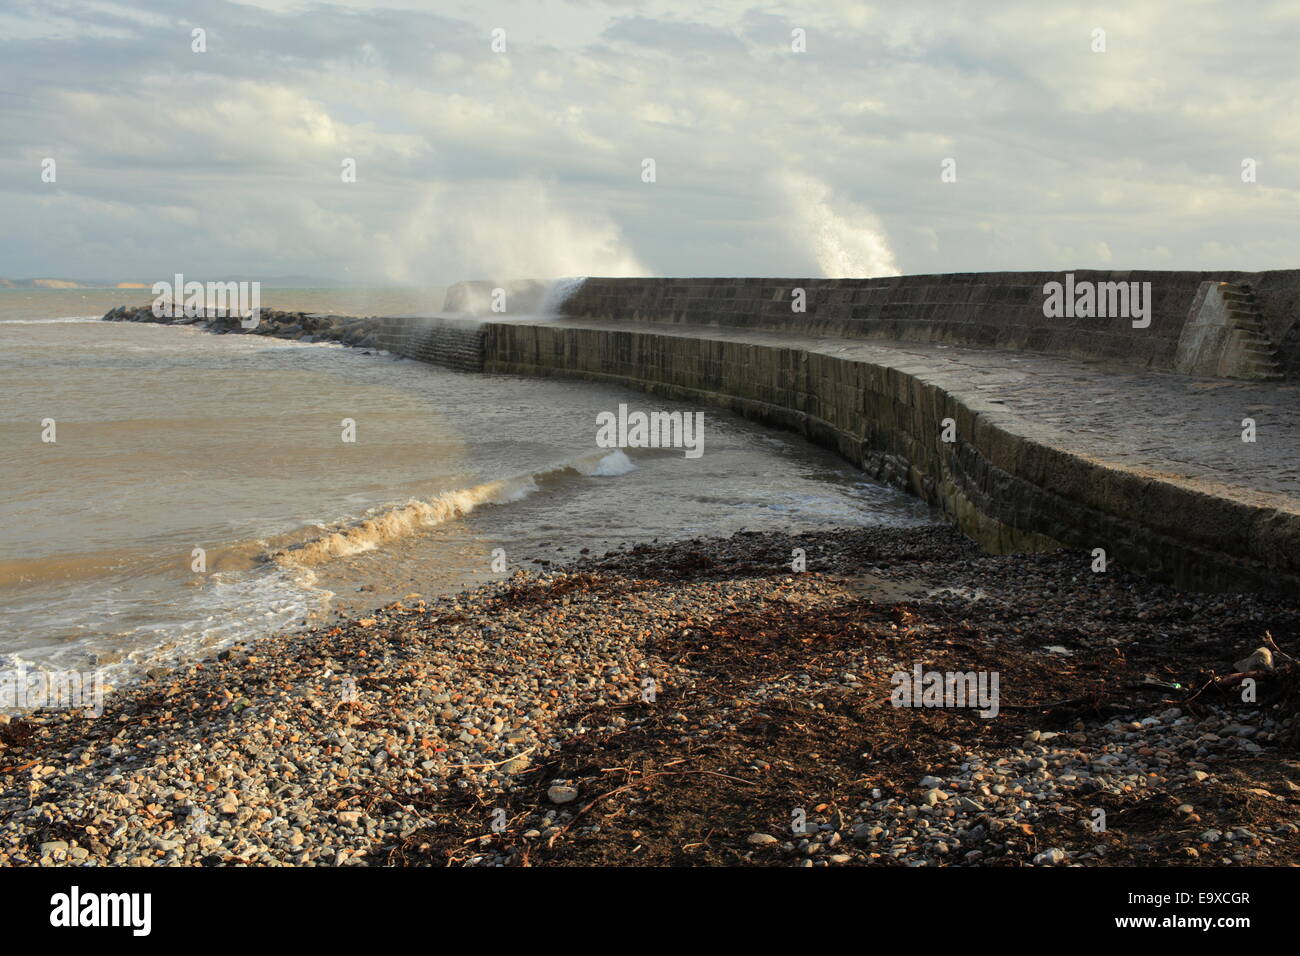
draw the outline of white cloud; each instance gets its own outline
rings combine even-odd
[[[814,5],[717,1],[693,10],[674,0],[614,2],[447,0],[434,16],[420,0],[319,4],[293,0],[205,4],[210,52],[190,53],[189,26],[166,0],[49,0],[0,13],[0,124],[10,148],[0,152],[0,211],[11,238],[0,237],[1,272],[18,275],[170,274],[180,258],[185,271],[341,274],[441,283],[476,274],[788,274],[807,267],[832,275],[1060,267],[1277,268],[1300,261],[1300,235],[1290,226],[1300,199],[1300,79],[1292,64],[1300,35],[1300,7],[1260,0],[1246,29],[1230,4],[1198,4],[1188,28],[1169,29],[1170,19],[1187,18],[1183,0],[1051,4],[1013,0],[965,6],[922,0],[903,6],[832,0]],[[59,160],[59,183],[41,184],[37,164],[46,155]],[[1243,156],[1259,160],[1260,183],[1239,182]],[[658,183],[642,184],[638,166],[646,155],[658,161]],[[339,183],[341,158],[358,159],[359,182]],[[939,160],[957,159],[959,182],[939,183]],[[509,54],[491,53],[489,31],[507,29]],[[807,53],[789,51],[792,26],[808,30]],[[1089,52],[1092,27],[1107,29],[1107,53]]]

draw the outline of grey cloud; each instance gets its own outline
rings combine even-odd
[[[674,56],[739,52],[745,50],[745,45],[732,33],[702,23],[673,20],[659,20],[639,15],[619,18],[604,30],[603,37],[608,41],[632,45],[663,56]]]
[[[862,228],[837,220],[826,229],[860,251],[882,238],[904,272],[1097,265],[1278,268],[1300,259],[1300,239],[1290,225],[1300,192],[1300,122],[1290,109],[1300,91],[1293,61],[1300,20],[1286,3],[1259,4],[1245,21],[1229,7],[1198,6],[1196,21],[1172,30],[1171,18],[1187,18],[1176,1],[1098,12],[1094,5],[1021,3],[872,5],[831,1],[815,5],[722,3],[673,11],[668,3],[463,4],[441,15],[382,4],[255,5],[203,0],[180,7],[162,0],[125,5],[64,1],[12,5],[0,17],[0,126],[8,148],[0,153],[0,275],[144,276],[183,271],[350,274],[376,281],[453,281],[461,270],[490,275],[494,240],[523,269],[520,235],[541,244],[560,236],[565,255],[538,254],[538,265],[587,271],[633,263],[658,273],[814,273],[820,265],[807,235],[823,212],[790,209],[791,180],[862,214]],[[1087,52],[1094,19],[1108,28],[1108,53]],[[337,174],[342,157],[356,157],[361,180],[345,187]],[[49,155],[59,162],[58,184],[40,183],[38,162]],[[949,155],[958,161],[958,183],[939,183],[939,162]],[[1259,160],[1260,184],[1240,183],[1241,158]],[[189,29],[208,29],[208,54],[190,53]],[[508,29],[509,53],[489,51],[489,30]],[[808,30],[808,53],[789,52],[793,27]],[[644,157],[658,162],[658,183],[639,180]]]

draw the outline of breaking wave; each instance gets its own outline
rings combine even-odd
[[[297,545],[272,551],[265,558],[283,567],[311,568],[338,558],[373,550],[394,541],[469,514],[481,506],[503,504],[521,500],[539,490],[542,483],[569,473],[597,477],[619,476],[634,470],[635,466],[621,449],[590,454],[541,471],[488,482],[467,488],[444,492],[428,500],[416,500],[382,509],[368,517],[336,529]]]

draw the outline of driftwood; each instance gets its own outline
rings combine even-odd
[[[1298,660],[1280,649],[1276,643],[1270,631],[1266,631],[1264,637],[1264,644],[1273,652],[1275,659],[1280,658],[1290,662],[1293,665],[1300,663]]]
[[[1245,679],[1249,678],[1257,680],[1278,673],[1275,671],[1256,670],[1252,671],[1239,672],[1213,677],[1208,681],[1183,703],[1192,703],[1206,691],[1212,688],[1222,690],[1240,685]]]
[[[1286,676],[1292,673],[1300,662],[1295,658],[1278,647],[1270,631],[1266,631],[1263,640],[1263,646],[1271,651],[1275,661],[1284,661],[1289,666],[1271,669],[1260,669],[1213,676],[1190,697],[1184,703],[1192,703],[1210,688],[1225,690],[1238,686],[1246,679],[1258,680]]]

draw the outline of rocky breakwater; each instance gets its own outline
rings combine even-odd
[[[193,326],[217,334],[239,334],[268,336],[305,342],[336,341],[349,346],[374,350],[461,371],[481,371],[483,367],[483,324],[473,317],[452,315],[412,315],[361,317],[261,309],[257,322],[227,314],[176,317],[155,315],[150,307],[130,308],[118,305],[103,316],[104,321],[126,321]]]
[[[102,316],[103,321],[146,322],[171,325],[190,325],[217,334],[242,334],[268,336],[306,342],[333,341],[360,348],[381,348],[379,320],[370,318],[261,309],[256,325],[231,314],[212,314],[176,317],[155,315],[150,306],[134,308],[119,305]]]

